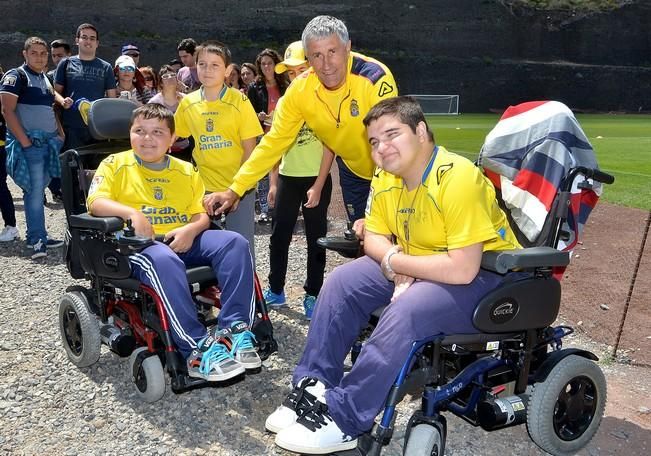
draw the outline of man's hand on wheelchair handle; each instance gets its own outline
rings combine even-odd
[[[204,196],[203,203],[204,207],[209,215],[212,216],[220,215],[226,212],[232,212],[236,210],[238,206],[240,197],[235,192],[230,189],[225,190],[227,191],[210,193]]]

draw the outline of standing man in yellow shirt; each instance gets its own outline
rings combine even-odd
[[[331,16],[317,16],[308,23],[301,36],[306,57],[312,68],[295,79],[287,90],[280,106],[276,109],[271,130],[267,133],[235,176],[232,183],[226,191],[212,194],[205,202],[208,213],[220,213],[237,204],[238,199],[276,164],[293,143],[303,125],[307,124],[326,147],[336,155],[343,197],[349,219],[353,221],[363,218],[374,167],[362,120],[368,112],[377,102],[397,95],[397,87],[390,70],[381,62],[351,51],[351,43],[346,26],[342,21]],[[214,208],[215,203],[222,204],[218,209]]]

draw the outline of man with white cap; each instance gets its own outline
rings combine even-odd
[[[311,69],[295,79],[283,97],[283,103],[276,109],[271,130],[266,134],[236,175],[231,186],[226,191],[214,193],[204,201],[208,214],[221,213],[236,205],[239,198],[273,167],[293,143],[299,131],[305,123],[312,129],[317,137],[336,155],[343,197],[350,222],[363,218],[374,167],[362,120],[371,107],[380,101],[397,95],[398,90],[392,74],[384,64],[376,60],[351,51],[351,43],[346,26],[342,21],[331,16],[317,16],[308,23],[302,34],[302,43]]]
[[[272,221],[272,232],[270,240],[270,260],[269,285],[264,294],[267,304],[272,307],[280,307],[286,304],[284,289],[288,260],[288,253],[299,210],[302,209],[304,221],[308,255],[307,264],[307,276],[304,285],[305,295],[303,301],[306,318],[311,319],[316,299],[322,286],[326,260],[325,250],[317,244],[317,239],[327,234],[327,210],[330,202],[332,183],[329,172],[334,156],[314,134],[305,122],[299,131],[294,143],[283,157],[278,168],[274,169],[270,175],[271,181],[268,198],[269,204],[275,208],[275,215]],[[287,72],[290,82],[309,69],[301,41],[297,41],[290,44],[284,55],[284,60],[275,66],[275,72],[279,74]]]

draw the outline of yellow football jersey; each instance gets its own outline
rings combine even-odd
[[[132,150],[108,156],[103,160],[95,173],[87,201],[88,208],[97,198],[107,198],[141,211],[151,223],[156,235],[163,235],[176,228],[181,227],[189,223],[193,215],[205,212],[202,202],[205,191],[204,185],[201,178],[190,163],[168,156],[167,167],[159,171],[152,170],[144,166]]]
[[[180,103],[175,114],[176,134],[180,137],[193,136],[195,141],[193,156],[207,191],[222,191],[230,186],[236,173],[242,164],[243,153],[242,140],[253,138],[263,134],[258,118],[248,98],[237,90],[224,86],[217,101],[204,100],[202,88],[185,96]]]
[[[293,143],[305,122],[321,142],[341,158],[353,173],[365,179],[371,179],[374,167],[364,125],[362,121],[372,106],[383,99],[396,96],[398,91],[393,76],[387,67],[378,61],[357,53],[351,53],[348,63],[348,72],[345,84],[334,92],[323,87],[312,67],[292,82],[275,111],[271,130],[265,135],[248,160],[237,173],[230,188],[240,196],[250,188],[274,166]]]
[[[412,255],[430,255],[464,247],[480,242],[484,242],[484,251],[512,249],[520,247],[504,213],[498,205],[493,185],[472,162],[441,147],[437,146],[417,188],[410,191],[404,185],[402,178],[378,169],[372,181],[366,212],[366,230],[383,235],[394,235],[405,252]]]

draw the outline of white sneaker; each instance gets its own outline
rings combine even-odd
[[[271,432],[276,433],[294,424],[299,416],[312,406],[319,400],[324,401],[325,385],[321,382],[313,378],[305,377],[299,381],[283,402],[267,419],[265,423],[265,428]]]
[[[280,431],[276,436],[275,443],[282,448],[294,452],[304,454],[325,454],[357,448],[357,439],[343,433],[328,412],[328,406],[318,400],[315,405],[308,410],[292,425]]]
[[[0,233],[0,242],[8,242],[13,241],[17,236],[18,238],[19,233],[16,227],[10,226],[5,226],[3,230]]]

